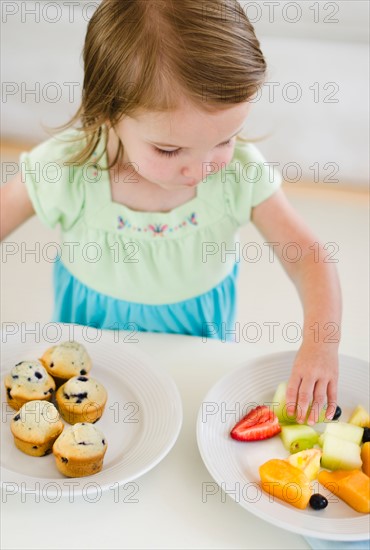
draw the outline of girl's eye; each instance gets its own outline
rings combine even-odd
[[[158,154],[170,157],[174,157],[178,155],[180,151],[180,149],[173,151],[167,151],[160,149],[156,147],[155,148],[156,152],[158,152]]]
[[[172,151],[168,151],[160,149],[156,147],[155,148],[156,152],[161,155],[163,155],[169,157],[174,157],[178,155],[180,153],[181,149],[176,150]],[[230,140],[219,145],[218,147],[221,147],[230,145],[232,140],[230,138]]]
[[[232,140],[231,138],[230,140],[219,145],[220,147],[225,146],[227,146],[231,144]]]

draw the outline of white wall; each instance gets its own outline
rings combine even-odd
[[[312,2],[308,0],[297,2],[252,2],[241,0],[241,6],[254,23],[269,65],[269,74],[260,99],[256,102],[245,133],[252,138],[270,135],[258,145],[268,160],[277,163],[287,179],[309,180],[332,185],[367,185],[369,161],[368,150],[368,96],[369,90],[368,19],[369,5],[367,1]],[[76,110],[80,101],[83,72],[81,56],[87,22],[99,2],[6,2],[1,2],[2,18],[2,135],[12,139],[21,138],[37,142],[49,137],[41,126],[63,124]]]

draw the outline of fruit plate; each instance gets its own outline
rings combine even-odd
[[[22,329],[13,335],[2,333],[1,380],[1,399],[2,403],[1,428],[1,475],[2,489],[8,492],[46,491],[49,498],[76,495],[99,492],[116,487],[136,479],[157,465],[168,453],[176,441],[182,424],[182,403],[177,387],[171,378],[154,364],[151,358],[136,348],[134,333],[123,333],[73,325],[50,323],[47,331],[35,330],[28,332]],[[108,399],[103,416],[95,425],[105,434],[108,444],[102,471],[92,476],[77,478],[65,478],[56,468],[53,455],[37,458],[22,453],[15,447],[9,425],[11,419],[15,412],[6,402],[3,377],[19,361],[39,358],[48,347],[67,340],[74,340],[84,345],[92,360],[91,376],[103,383],[108,393]]]
[[[277,526],[302,535],[332,540],[363,540],[369,538],[369,516],[358,513],[323,487],[317,481],[313,481],[313,490],[326,496],[329,502],[327,508],[318,512],[311,509],[300,510],[279,500],[274,500],[261,489],[258,470],[260,465],[272,458],[286,458],[289,454],[284,448],[279,435],[263,441],[249,442],[234,441],[229,435],[231,429],[242,416],[258,405],[271,403],[277,386],[281,382],[289,379],[296,351],[278,353],[251,360],[218,381],[205,397],[198,414],[197,423],[197,440],[201,456],[209,472],[222,490],[248,511]],[[366,362],[352,357],[341,355],[338,403],[342,409],[341,420],[346,421],[354,408],[360,403],[369,409],[369,370]],[[324,424],[315,424],[318,431],[324,431]]]

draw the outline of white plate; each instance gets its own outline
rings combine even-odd
[[[38,325],[33,335],[20,325],[13,336],[2,332],[1,383],[2,388],[1,455],[1,475],[2,487],[9,493],[19,491],[34,490],[41,491],[48,499],[79,494],[97,494],[109,488],[113,490],[120,485],[136,479],[157,465],[168,453],[176,441],[182,424],[182,404],[176,385],[169,376],[152,363],[150,357],[136,349],[134,334],[102,330],[74,325],[50,323],[48,327]],[[73,339],[83,344],[92,358],[93,364],[91,375],[103,383],[109,395],[103,417],[95,424],[106,436],[108,445],[102,471],[92,476],[69,479],[60,474],[56,468],[53,455],[38,458],[24,454],[16,448],[8,425],[15,412],[6,402],[3,377],[19,361],[39,358],[47,348],[59,342]]]
[[[271,458],[285,458],[289,455],[284,448],[279,436],[260,442],[237,442],[228,435],[235,423],[247,412],[258,405],[271,402],[278,383],[289,379],[293,362],[296,352],[282,352],[250,361],[242,367],[235,370],[220,380],[206,395],[198,415],[197,424],[197,434],[198,446],[203,460],[210,474],[224,491],[248,511],[277,526],[304,535],[333,540],[361,540],[369,538],[369,516],[358,513],[323,487],[317,481],[313,483],[314,492],[319,492],[328,498],[329,504],[325,510],[315,511],[311,509],[299,510],[279,500],[271,501],[271,497],[262,491],[258,471],[260,465]],[[343,410],[341,420],[347,420],[354,407],[360,403],[369,408],[369,370],[366,362],[350,357],[340,355],[340,374],[338,403]],[[325,428],[324,423],[316,427]]]

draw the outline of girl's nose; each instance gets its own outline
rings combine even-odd
[[[192,181],[196,181],[197,182],[202,181],[205,176],[207,172],[207,162],[205,161],[200,161],[202,162],[194,163],[190,166],[183,168],[181,172],[184,177],[189,178],[190,182]]]

